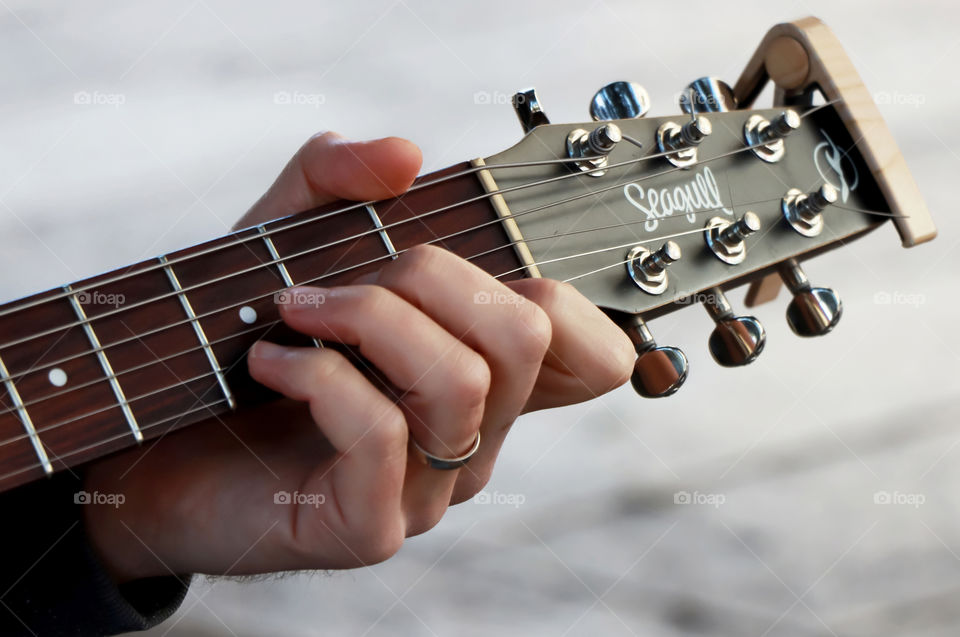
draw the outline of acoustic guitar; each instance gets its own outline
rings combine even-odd
[[[629,332],[638,353],[632,385],[645,397],[673,394],[687,378],[688,358],[678,349],[657,344],[647,323],[660,315],[701,303],[716,323],[707,345],[717,363],[727,366],[747,365],[763,351],[766,333],[757,319],[736,313],[724,295],[728,289],[749,283],[748,306],[771,300],[784,282],[793,296],[786,309],[788,325],[802,338],[827,334],[841,317],[842,303],[835,291],[809,282],[799,263],[892,222],[906,248],[932,239],[937,234],[917,187],[872,98],[830,30],[816,18],[808,18],[772,28],[733,87],[715,78],[699,78],[682,94],[677,115],[649,118],[650,96],[637,84],[619,81],[600,89],[590,105],[591,122],[551,124],[532,88],[515,94],[513,104],[526,135],[505,151],[420,177],[406,194],[388,201],[340,202],[228,234],[217,239],[0,306],[0,489],[6,489],[135,445],[208,418],[276,398],[246,376],[245,354],[258,339],[316,347],[325,346],[283,326],[276,305],[297,284],[339,285],[375,269],[417,244],[440,245],[502,280],[545,276],[571,283]],[[750,108],[768,80],[775,84],[772,108]],[[476,304],[499,302],[480,294]]]

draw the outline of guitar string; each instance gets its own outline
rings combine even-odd
[[[101,351],[182,325],[190,324],[196,319],[206,318],[221,312],[255,301],[269,297],[286,288],[282,288],[268,293],[252,297],[177,321],[97,348],[83,351],[7,377],[0,377],[0,381],[9,379],[14,380],[28,373],[49,368],[63,362]],[[179,294],[175,291],[154,298],[125,306],[114,311],[90,317],[85,321],[78,321],[57,329],[52,329],[0,346],[5,347],[18,344],[113,315],[123,311],[142,306],[160,298],[169,298]],[[503,218],[516,218],[613,190],[623,186],[618,183],[611,186],[583,193],[506,216]],[[296,285],[306,285],[381,261],[392,259],[393,255],[385,254],[378,257],[301,282]],[[424,243],[429,244],[445,240],[492,225],[501,224],[503,219],[498,217],[485,222]],[[756,145],[742,147],[717,156],[698,161],[698,164],[707,163],[755,148]],[[636,179],[632,183],[654,178],[684,169],[678,167],[674,167]],[[268,264],[255,266],[242,272],[262,269],[303,255],[299,253],[273,261]],[[202,285],[215,283],[239,274],[233,273],[216,279],[209,280]],[[656,237],[637,241],[640,242],[655,241]],[[182,292],[191,291],[191,286],[184,286]],[[497,249],[507,247],[514,244],[505,244]],[[323,248],[314,248],[307,252],[314,251]],[[405,249],[396,254],[404,253]]]
[[[125,400],[127,404],[140,400],[225,371],[225,368],[218,368],[193,377]],[[111,404],[37,430],[38,435],[94,415],[117,408],[117,404]],[[629,243],[536,262],[537,266],[634,246],[637,242]],[[645,223],[645,219],[605,227],[584,229],[564,234],[533,238],[528,241],[552,239],[569,234],[579,234],[599,230]],[[269,329],[283,321],[275,320],[211,342],[213,344],[226,341],[250,332]],[[627,265],[630,259],[627,259],[563,280],[569,282],[613,268]],[[660,241],[703,232],[701,227],[665,235],[642,241]],[[45,396],[30,403],[26,403],[24,407],[34,405],[57,396],[80,390],[85,386],[78,386],[68,390]],[[153,361],[137,367],[145,367],[189,353],[200,351],[201,347],[194,348]],[[736,209],[779,200],[781,198],[771,198],[730,205]],[[0,441],[0,447],[30,437],[25,433]],[[705,214],[723,209],[719,207],[689,214]],[[101,378],[87,383],[87,386],[104,382]],[[493,276],[497,278],[505,276],[516,270],[512,270]],[[7,410],[6,412],[0,411],[0,415],[10,415],[16,410]],[[116,374],[115,377],[134,370],[125,370]],[[504,249],[511,246],[507,245],[493,249]],[[141,431],[151,426],[141,426]],[[866,213],[877,211],[861,210]]]
[[[165,298],[169,298],[213,284],[229,278],[272,266],[350,241],[353,241],[465,205],[511,192],[539,186],[602,170],[609,170],[671,155],[676,151],[663,151],[589,170],[573,172],[507,188],[495,190],[399,221],[366,231],[293,254],[256,265],[224,276],[174,290],[74,323],[53,328],[12,341],[0,344],[0,348],[10,347],[100,318],[105,318]],[[0,316],[22,309],[58,300],[118,281],[154,271],[222,249],[226,249],[304,224],[359,209],[378,202],[363,202],[315,217],[296,221],[280,228],[265,231],[222,246],[212,246],[204,251],[165,262],[160,261],[148,267],[103,281],[61,292],[53,296],[26,302],[15,307],[0,310]],[[478,166],[416,186],[418,189],[486,169],[498,169],[583,161],[589,158],[560,158],[556,159]],[[800,115],[801,119],[833,103],[829,102],[812,108]],[[226,235],[226,237],[253,230],[265,224],[261,224]],[[750,150],[765,145],[759,144],[740,147],[735,152]],[[677,167],[646,177],[650,178],[683,169]],[[501,220],[495,219],[485,224],[464,230],[469,231]],[[722,155],[711,159],[718,159],[727,155]]]
[[[52,399],[64,396],[150,366],[188,354],[203,351],[203,347],[194,346],[188,349],[122,371],[56,392],[22,403],[20,407],[25,408],[32,407]],[[197,376],[126,399],[124,402],[128,404],[143,398],[167,391],[191,382],[226,371],[226,368],[216,368]],[[36,430],[38,434],[50,431],[71,423],[117,407],[117,403],[106,406]],[[549,240],[564,236],[645,223],[645,219],[596,228],[582,229],[577,231],[528,239],[527,241]],[[282,319],[266,323],[262,323],[237,333],[231,334],[209,342],[212,346],[249,333],[270,328],[282,323]],[[702,227],[641,241],[660,241],[703,232]],[[0,441],[0,447],[30,437],[26,432],[10,438]],[[778,197],[739,204],[735,207],[741,207],[780,200]],[[589,255],[605,251],[620,249],[621,245],[609,248],[587,252],[567,258]],[[689,214],[699,215],[718,211],[723,208],[713,208]],[[0,410],[0,416],[16,414],[16,409]],[[512,243],[480,254],[511,247]],[[495,276],[494,278],[505,276],[513,271],[508,271]],[[560,259],[538,262],[545,264]],[[464,260],[468,261],[479,255],[475,255]],[[634,241],[630,246],[638,244]]]
[[[574,232],[569,234],[576,234],[580,233],[585,232],[595,231],[604,228],[594,228],[592,229],[587,229]],[[882,213],[875,211],[871,211],[861,210],[859,211],[874,214],[880,214],[889,216],[892,213]],[[702,229],[696,229],[688,232],[680,233],[677,235],[669,235],[672,236],[678,236],[684,234],[689,234],[695,232],[702,232]],[[637,241],[640,242],[661,240],[667,237],[661,237],[657,238],[653,238],[641,241]],[[558,235],[554,235],[554,237],[546,237],[530,239],[529,240],[543,239],[550,238],[554,238]],[[622,247],[626,247],[632,245],[634,245],[638,242],[633,242],[630,244],[626,244]],[[136,400],[145,397],[146,395],[141,396],[131,399],[132,400]],[[736,206],[741,207],[745,205],[753,205],[749,203],[747,204],[739,204]],[[581,275],[578,277],[573,278],[579,278],[590,274],[592,273],[586,273],[585,275]],[[744,148],[738,151],[739,153],[750,148]],[[592,251],[584,254],[593,254],[598,251]],[[205,374],[201,376],[210,376],[213,372]],[[147,395],[153,394],[163,390],[157,390]],[[502,249],[509,246],[502,246],[495,249]],[[503,276],[508,273],[502,273],[497,277]],[[260,328],[251,328],[251,330],[246,331],[252,331]],[[195,378],[185,382],[190,382],[197,379]],[[614,248],[608,248],[611,249],[616,249],[622,246],[618,246]],[[616,264],[610,267],[614,267],[621,264]],[[238,335],[234,335],[227,338],[231,338]],[[653,177],[658,175],[652,175],[648,177]],[[638,223],[644,221],[642,220],[634,223]],[[630,225],[630,223],[626,224],[621,225]],[[267,326],[260,326],[261,328]],[[703,161],[709,161],[708,159]],[[616,225],[611,227],[617,227]],[[626,264],[626,261],[622,262]],[[151,425],[147,425],[148,428]],[[710,158],[713,159],[718,159],[716,158]],[[701,161],[697,164],[702,163]],[[552,205],[557,205],[556,203]],[[566,258],[571,258],[570,256]]]

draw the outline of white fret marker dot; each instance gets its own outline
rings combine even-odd
[[[51,384],[58,387],[63,387],[67,382],[68,378],[66,372],[60,368],[53,368],[48,375],[48,379]]]
[[[248,306],[242,306],[239,311],[239,316],[242,321],[247,324],[252,324],[256,322],[257,318],[257,313],[252,307]]]

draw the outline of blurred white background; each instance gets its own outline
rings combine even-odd
[[[0,229],[3,239],[0,297],[10,299],[219,235],[259,196],[300,143],[317,130],[332,129],[357,138],[400,134],[422,145],[426,171],[500,151],[521,136],[508,99],[516,89],[535,85],[553,122],[584,121],[592,92],[610,80],[632,79],[648,87],[656,114],[674,113],[673,95],[695,77],[714,74],[732,83],[770,25],[815,14],[832,26],[872,92],[888,96],[880,106],[941,228],[938,241],[905,252],[891,226],[808,265],[810,279],[842,293],[846,314],[834,333],[813,343],[795,338],[782,320],[787,295],[755,311],[769,331],[766,351],[753,366],[731,371],[714,366],[705,347],[711,321],[700,309],[678,313],[651,323],[659,342],[683,347],[692,362],[691,377],[680,393],[666,401],[643,401],[628,386],[590,404],[525,417],[517,424],[487,492],[494,503],[470,502],[455,508],[434,532],[409,541],[395,559],[370,569],[249,582],[197,580],[177,616],[150,635],[731,635],[955,635],[960,618],[960,549],[957,399],[960,394],[956,190],[958,130],[950,111],[957,105],[958,11],[954,2],[845,1],[668,3],[547,1],[462,3],[418,0],[323,3],[175,0],[159,3],[0,1]],[[920,506],[875,504],[880,491],[919,497]],[[680,490],[711,497],[719,506],[674,504]],[[478,90],[492,95],[489,105],[474,102]],[[885,294],[910,302],[878,304]],[[278,105],[276,94],[300,96]]]

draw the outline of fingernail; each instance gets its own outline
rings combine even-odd
[[[317,287],[300,286],[278,292],[274,298],[276,304],[284,307],[289,311],[294,311],[311,308],[317,308],[325,303],[330,293],[329,289]]]
[[[266,341],[258,341],[251,349],[248,357],[266,360],[274,360],[285,357],[290,349],[289,348]]]

